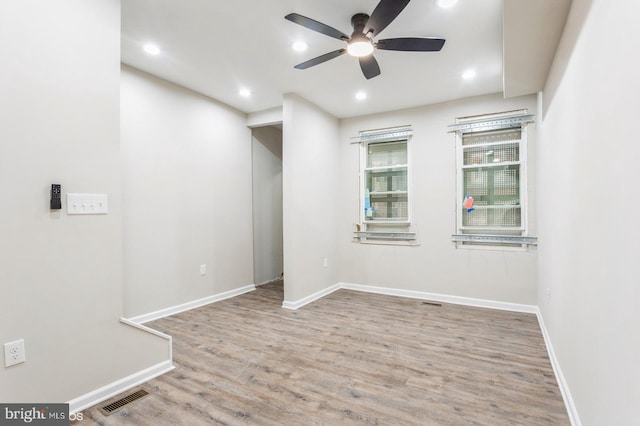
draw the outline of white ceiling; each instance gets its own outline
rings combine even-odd
[[[371,14],[379,0],[272,0],[268,1],[248,0],[123,0],[122,5],[122,62],[211,97],[247,113],[257,112],[282,105],[282,94],[295,92],[339,118],[393,110],[503,91],[502,0],[460,0],[453,8],[443,9],[436,6],[434,0],[413,0],[395,20],[376,38],[413,37],[441,37],[447,40],[441,52],[409,52],[375,51],[382,73],[369,81],[363,77],[357,59],[346,55],[305,70],[294,70],[294,65],[325,53],[346,47],[344,42],[314,32],[284,19],[285,14],[295,12],[327,24],[347,34],[351,34],[350,17],[357,12]],[[159,56],[150,56],[141,49],[148,41],[156,44],[163,50]],[[290,47],[295,40],[305,40],[309,46],[307,52],[297,53]],[[478,76],[472,81],[465,81],[460,77],[466,69],[475,69]],[[358,102],[353,95],[360,90],[367,91],[368,99]],[[248,100],[237,94],[242,87],[251,89],[252,95]],[[548,47],[555,51],[557,38]]]

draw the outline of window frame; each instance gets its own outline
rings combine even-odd
[[[359,197],[359,220],[365,227],[379,225],[391,227],[395,225],[399,228],[405,229],[411,224],[412,216],[412,194],[411,163],[411,153],[410,134],[404,134],[401,136],[390,136],[385,138],[366,140],[362,140],[360,144]],[[402,168],[406,166],[406,177],[407,219],[391,220],[378,219],[372,220],[367,218],[365,210],[366,178],[367,171],[385,169]],[[395,165],[367,167],[368,161],[368,147],[371,145],[390,144],[391,143],[406,143],[407,164],[399,164]]]
[[[462,118],[455,121],[459,129],[455,130],[456,158],[456,232],[453,239],[457,246],[490,248],[498,246],[505,247],[525,247],[529,244],[536,244],[536,237],[529,237],[529,203],[528,190],[529,186],[528,159],[528,123],[533,121],[521,121],[515,120],[510,125],[508,122],[510,118],[526,117],[527,110],[520,110],[506,113],[501,113]],[[464,136],[479,132],[490,131],[510,130],[511,129],[519,129],[521,133],[518,143],[519,150],[518,161],[500,162],[495,167],[514,165],[519,165],[519,194],[520,226],[516,227],[484,226],[467,226],[463,224],[465,188],[465,168],[473,168],[464,165],[464,156],[465,148],[463,144]],[[483,122],[487,124],[477,128],[465,127],[464,122]],[[475,236],[476,241],[464,241],[467,236]],[[487,142],[485,146],[492,144]]]

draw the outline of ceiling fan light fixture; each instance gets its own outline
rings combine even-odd
[[[363,57],[369,55],[374,51],[374,47],[371,41],[363,34],[362,37],[353,38],[349,43],[347,47],[347,51],[351,56],[358,57]]]

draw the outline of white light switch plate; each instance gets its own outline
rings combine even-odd
[[[71,215],[82,214],[108,214],[108,199],[106,194],[90,194],[68,193],[67,196],[67,214]]]

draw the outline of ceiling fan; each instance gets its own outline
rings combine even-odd
[[[353,27],[353,33],[349,36],[334,28],[322,23],[296,13],[291,13],[284,17],[290,21],[322,34],[347,42],[347,47],[317,57],[296,65],[295,69],[306,69],[348,53],[353,56],[358,57],[361,69],[366,78],[370,79],[380,74],[380,67],[372,54],[374,49],[385,50],[422,52],[440,51],[445,43],[445,39],[435,38],[418,38],[412,37],[384,39],[374,42],[374,37],[378,36],[406,7],[410,0],[381,0],[370,16],[363,13],[354,14],[350,21]]]

